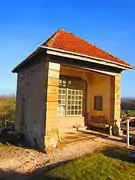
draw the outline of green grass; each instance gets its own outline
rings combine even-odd
[[[106,150],[103,152],[98,152],[91,155],[85,156],[87,157],[82,157],[78,159],[71,161],[65,164],[55,168],[47,172],[43,172],[40,174],[35,175],[34,177],[30,178],[30,180],[58,180],[86,180],[135,180],[135,163],[133,162],[126,162],[130,160],[128,156],[130,152],[129,151],[109,149],[110,150]]]

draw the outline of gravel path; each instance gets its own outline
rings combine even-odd
[[[0,147],[0,160],[1,158],[0,165],[0,179],[6,180],[14,180],[18,179],[20,180],[27,179],[29,174],[37,173],[39,171],[46,170],[54,165],[62,163],[72,159],[80,157],[90,153],[92,153],[96,150],[100,149],[106,146],[116,146],[125,147],[125,143],[121,142],[120,142],[118,138],[114,138],[112,139],[107,137],[103,138],[102,138],[95,136],[89,137],[91,136],[87,135],[84,137],[79,141],[75,142],[71,142],[62,148],[55,149],[54,151],[48,154],[43,153],[35,151],[36,150],[27,149],[15,147]]]

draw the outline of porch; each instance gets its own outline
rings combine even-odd
[[[86,69],[79,67],[73,67],[66,65],[61,64],[52,62],[49,62],[48,75],[47,98],[47,104],[46,111],[47,115],[46,122],[46,131],[47,133],[46,138],[47,138],[46,142],[54,137],[53,136],[55,134],[55,138],[54,138],[53,143],[61,139],[64,134],[68,132],[76,131],[76,128],[86,126],[105,126],[110,128],[115,124],[119,131],[120,123],[120,79],[121,75],[118,73],[104,72],[100,70],[92,69]],[[55,133],[52,133],[52,129],[55,132]]]

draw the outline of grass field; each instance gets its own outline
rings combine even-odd
[[[112,149],[110,150],[106,150],[102,152],[98,152],[91,155],[74,160],[63,165],[55,168],[46,173],[41,173],[29,179],[31,180],[63,180],[113,180],[135,180],[135,163],[130,160],[128,156],[130,152],[128,151]]]
[[[127,110],[127,112],[130,116],[130,114],[135,115],[135,110]],[[121,110],[121,113],[124,114],[125,114],[126,110]]]

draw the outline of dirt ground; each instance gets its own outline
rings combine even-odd
[[[37,172],[42,170],[46,170],[51,167],[61,163],[66,162],[75,158],[77,158],[93,152],[100,149],[104,148],[107,146],[111,146],[126,147],[126,143],[124,142],[123,137],[117,137],[109,136],[102,134],[98,133],[94,133],[91,131],[84,131],[82,130],[81,132],[69,133],[68,132],[64,138],[63,138],[62,142],[59,143],[57,148],[47,154],[30,149],[26,149],[26,148],[9,145],[4,145],[0,146],[0,179],[13,179],[11,180],[18,179],[27,179],[31,173],[37,173]],[[135,146],[130,146],[131,149],[135,149]]]

